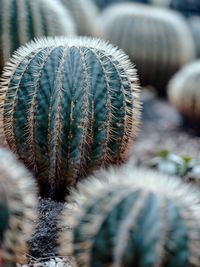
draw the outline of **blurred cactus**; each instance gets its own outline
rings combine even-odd
[[[199,86],[200,80],[200,61],[196,61],[189,64],[184,67],[176,74],[174,76],[171,80],[168,87],[168,93],[170,102],[174,105],[177,110],[183,115],[187,123],[200,130],[199,122],[200,118],[200,102],[199,104],[200,90]]]
[[[183,65],[189,61],[193,60],[195,56],[195,48],[191,33],[187,24],[183,17],[175,12],[159,8],[138,4],[129,3],[125,4],[121,4],[108,8],[103,14],[99,23],[103,37],[124,50],[136,65],[138,69],[141,82],[143,86],[151,85],[155,87],[161,95],[166,94],[165,87],[171,76]]]
[[[72,226],[72,230],[65,230],[60,239],[61,246],[60,251],[60,255],[74,255],[79,267],[99,266],[121,266],[126,267],[130,266],[141,267],[145,266],[180,267],[191,266],[196,267],[200,266],[200,228],[199,219],[200,209],[199,205],[200,201],[199,193],[192,187],[181,182],[178,178],[174,178],[146,170],[135,169],[126,166],[122,169],[111,170],[107,172],[103,171],[78,186],[78,190],[72,194],[71,203],[77,203],[72,210],[64,210],[62,221],[63,228],[67,224]]]
[[[75,34],[75,29],[73,20],[68,12],[61,3],[56,0],[0,0],[0,10],[2,11],[0,15],[0,73],[6,61],[8,61],[12,53],[23,44],[24,44],[36,37],[47,36],[64,35],[71,36]]]
[[[106,166],[110,164],[118,164],[126,159],[138,129],[140,111],[138,80],[134,68],[124,53],[103,41],[97,39],[83,38],[71,39],[59,38],[55,39],[51,38],[40,40],[18,50],[5,69],[1,86],[2,109],[1,114],[3,120],[5,136],[10,147],[29,168],[34,171],[40,185],[41,195],[63,200],[67,189],[66,186],[73,185],[81,178],[101,166]]]
[[[196,55],[199,59],[200,57],[200,17],[196,16],[194,17],[192,17],[188,19],[188,22],[194,39],[196,47]]]
[[[37,203],[36,196],[36,188],[32,178],[28,171],[19,163],[11,153],[6,150],[1,148],[0,151],[0,253],[0,262],[2,262],[9,266],[16,262],[20,263],[22,259],[21,257],[27,252],[27,245],[26,243],[30,237],[33,231],[33,224],[36,217],[36,207]]]
[[[97,7],[93,1],[94,0],[62,0],[63,3],[71,13],[75,21],[77,27],[77,31],[79,35],[85,35],[92,36],[96,34],[96,22],[98,14],[98,10]]]

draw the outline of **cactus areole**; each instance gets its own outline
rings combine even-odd
[[[59,200],[64,199],[68,186],[74,185],[78,179],[86,175],[101,166],[106,166],[110,164],[118,164],[126,159],[138,129],[140,109],[138,79],[134,68],[125,54],[111,45],[98,39],[82,38],[70,39],[66,38],[51,38],[39,40],[19,49],[5,68],[1,86],[1,94],[3,99],[2,114],[5,136],[10,147],[19,157],[36,175],[40,188],[41,195]]]

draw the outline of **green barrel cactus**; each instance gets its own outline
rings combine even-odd
[[[199,129],[200,111],[200,90],[199,86],[200,80],[200,61],[198,60],[185,66],[177,73],[174,76],[169,83],[168,88],[168,93],[169,99],[172,104],[183,116],[186,122],[195,128]]]
[[[0,113],[3,121],[5,136],[10,147],[29,168],[33,171],[39,182],[41,195],[60,200],[64,198],[68,186],[74,185],[77,181],[99,167],[122,162],[127,158],[138,129],[140,109],[138,80],[135,69],[125,54],[104,41],[84,37],[72,39],[64,38],[55,38],[43,39],[31,43],[17,52],[5,68],[1,85],[2,108]]]
[[[37,203],[36,194],[37,192],[35,184],[31,175],[16,159],[11,153],[0,147],[0,263],[2,262],[10,266],[17,262],[23,261],[23,257],[28,250],[27,242],[33,232],[34,222],[37,216]]]
[[[154,86],[158,91],[160,95],[166,95],[166,85],[171,76],[183,65],[195,58],[195,48],[192,36],[188,26],[184,18],[180,15],[172,11],[150,6],[132,3],[114,5],[104,11],[100,19],[99,28],[103,37],[124,50],[136,65],[138,69],[140,79],[143,86]]]
[[[61,245],[60,250],[60,255],[74,255],[79,267],[121,266],[126,267],[132,266],[139,267],[150,267],[154,266],[171,267],[182,267],[191,266],[196,267],[200,266],[200,225],[199,221],[200,211],[200,197],[198,192],[195,188],[183,183],[177,178],[170,177],[150,171],[125,166],[121,169],[100,172],[78,186],[78,190],[73,192],[70,202],[74,208],[63,211],[62,226],[65,227],[66,223],[72,227],[72,231],[66,228],[59,241]]]
[[[78,34],[80,35],[95,36],[96,34],[96,22],[98,14],[98,9],[93,0],[62,0],[63,3],[71,13],[74,19],[76,26]]]
[[[35,38],[35,37],[50,36],[59,36],[63,35],[68,36],[72,36],[76,33],[75,29],[74,22],[69,12],[64,7],[61,3],[56,0],[0,0],[0,11],[1,9],[0,18],[0,73],[5,63],[9,60],[12,53],[18,48],[22,45]]]

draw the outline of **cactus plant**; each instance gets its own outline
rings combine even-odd
[[[30,237],[33,231],[33,225],[36,218],[36,207],[37,203],[36,196],[36,187],[32,177],[28,171],[20,164],[12,154],[1,147],[0,152],[0,253],[0,262],[4,262],[5,264],[12,265],[17,262],[20,263],[22,255],[27,252],[27,246],[26,242]]]
[[[75,35],[75,28],[73,20],[69,12],[64,7],[61,3],[56,0],[0,0],[0,10],[2,11],[0,15],[0,73],[5,63],[9,60],[12,53],[18,48],[22,45],[35,38],[35,37],[50,36],[55,36],[64,35],[71,36]]]
[[[75,39],[61,38],[56,39],[52,38],[42,39],[32,43],[18,51],[5,68],[1,88],[2,107],[1,114],[3,121],[5,136],[10,147],[19,157],[35,174],[39,182],[41,195],[51,197],[58,200],[63,200],[67,186],[75,184],[78,178],[81,178],[101,166],[106,166],[111,163],[118,164],[126,159],[138,127],[140,110],[138,80],[134,68],[125,54],[104,41],[84,37]]]
[[[64,227],[65,231],[60,238],[60,255],[74,255],[79,267],[99,266],[122,266],[126,267],[131,266],[140,267],[145,266],[180,267],[191,266],[196,267],[200,266],[200,226],[199,222],[200,206],[200,197],[196,189],[183,183],[177,178],[170,177],[150,171],[125,166],[121,169],[100,172],[88,180],[78,185],[78,190],[72,194],[70,201],[73,205],[73,209],[65,210],[62,217],[62,226],[71,225],[72,231]]]
[[[194,127],[198,130],[199,129],[200,111],[200,105],[199,100],[200,92],[199,88],[200,78],[200,62],[199,60],[185,66],[177,73],[174,76],[169,83],[168,88],[168,93],[170,102],[174,105],[177,110],[182,114],[188,124]]]
[[[172,11],[140,4],[129,3],[125,4],[119,4],[105,10],[100,20],[99,26],[103,37],[123,49],[137,66],[142,85],[146,86],[150,85],[155,87],[162,96],[166,94],[165,86],[170,78],[181,66],[195,58],[195,48],[192,36],[188,26],[184,18],[177,13]]]
[[[80,35],[84,35],[91,36],[96,35],[96,21],[98,14],[98,9],[94,2],[91,0],[62,0],[63,3],[71,13],[75,21],[77,29],[78,34]]]

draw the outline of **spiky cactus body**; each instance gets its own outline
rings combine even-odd
[[[12,53],[18,48],[22,45],[35,38],[35,37],[48,36],[55,36],[64,35],[70,36],[75,35],[75,28],[73,20],[71,16],[61,3],[56,0],[0,0],[0,11],[1,9],[0,18],[0,71],[1,71],[6,61],[8,61]]]
[[[193,266],[199,266],[200,262],[200,231],[199,216],[200,212],[199,201],[200,201],[199,194],[191,187],[183,183],[177,178],[171,178],[146,170],[139,170],[126,167],[122,169],[112,170],[107,172],[103,171],[78,186],[78,191],[75,191],[72,195],[71,203],[77,203],[72,210],[64,211],[63,216],[63,227],[67,224],[72,226],[73,231],[65,231],[60,240],[61,244],[60,253],[63,255],[74,255],[80,267],[122,266],[126,267],[131,266],[139,267],[146,266],[178,267]]]
[[[92,36],[96,34],[96,21],[98,14],[98,9],[93,0],[62,0],[63,3],[71,13],[73,17],[76,24],[77,31],[79,35],[83,35]]]
[[[20,263],[26,252],[27,254],[27,242],[33,232],[33,225],[36,218],[36,211],[37,205],[36,194],[37,192],[35,184],[32,177],[28,171],[21,165],[11,153],[6,150],[1,148],[0,151],[0,262],[5,262],[6,266],[9,266],[16,262]]]
[[[94,170],[101,166],[106,166],[111,163],[118,164],[126,159],[138,127],[139,119],[138,81],[135,71],[128,58],[123,52],[104,42],[97,39],[84,38],[70,39],[50,39],[38,41],[20,49],[11,60],[5,69],[1,89],[3,108],[2,113],[5,136],[10,147],[29,168],[33,170],[39,182],[42,195],[54,198],[64,198],[66,186],[74,185],[79,177],[83,177]]]
[[[100,20],[102,34],[104,38],[123,49],[137,66],[142,85],[146,86],[150,85],[155,86],[159,93],[162,95],[166,93],[165,88],[170,77],[183,65],[187,62],[192,60],[195,56],[195,48],[191,33],[185,20],[178,14],[172,11],[165,10],[160,8],[131,3],[121,4],[109,8],[105,10]]]
[[[199,60],[185,66],[176,74],[174,76],[171,80],[168,86],[168,93],[170,102],[174,105],[177,110],[182,114],[186,121],[186,123],[192,126],[198,130],[200,130],[199,122],[200,118],[200,90],[199,86],[200,80],[200,62]]]

